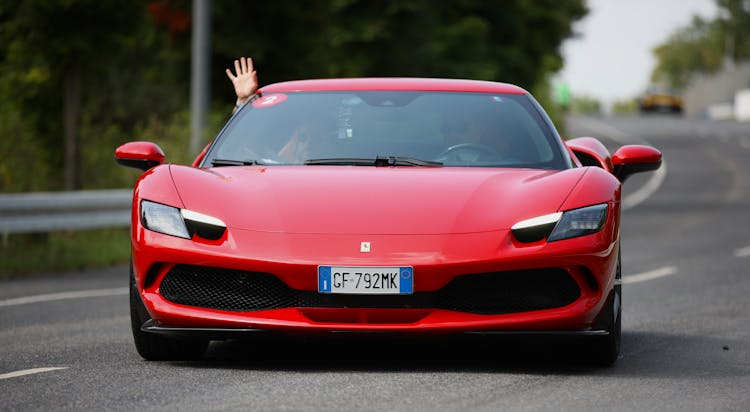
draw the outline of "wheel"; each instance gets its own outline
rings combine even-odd
[[[619,355],[621,346],[621,317],[622,312],[621,295],[621,285],[615,285],[596,324],[595,329],[610,332],[605,336],[600,336],[594,337],[592,344],[592,350],[590,354],[594,363],[603,366],[610,366],[616,361]],[[618,260],[616,278],[619,282],[621,278],[621,257],[618,255]]]
[[[473,155],[472,160],[478,160],[482,154],[486,154],[495,158],[499,156],[498,151],[487,145],[479,143],[461,143],[448,147],[435,157],[440,161],[444,161],[451,157],[455,157],[459,160],[463,160],[458,153],[465,152]]]
[[[607,302],[607,307],[602,314],[602,328],[599,330],[607,330],[608,335],[594,337],[592,344],[591,358],[594,364],[605,366],[612,365],[617,359],[619,355],[621,343],[621,317],[620,292],[621,286],[616,286]]]
[[[136,349],[140,356],[147,360],[153,361],[162,360],[194,360],[202,358],[208,344],[207,340],[192,340],[178,339],[145,332],[140,329],[143,323],[151,319],[143,303],[135,283],[132,266],[131,264],[130,275],[130,308],[131,326]]]

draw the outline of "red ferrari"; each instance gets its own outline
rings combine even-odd
[[[208,342],[258,332],[296,333],[373,332],[428,335],[474,333],[584,335],[592,346],[592,356],[604,365],[614,362],[619,354],[621,325],[620,212],[621,183],[633,173],[658,169],[661,163],[661,152],[647,146],[624,146],[611,155],[599,141],[589,137],[563,141],[544,111],[528,92],[513,85],[481,81],[437,79],[334,79],[285,82],[266,86],[232,116],[223,129],[190,166],[164,164],[164,153],[152,142],[130,142],[115,149],[118,163],[145,171],[136,184],[132,206],[131,320],[136,349],[147,360],[202,357]]]

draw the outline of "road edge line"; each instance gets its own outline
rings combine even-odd
[[[654,172],[643,186],[621,200],[622,209],[627,210],[636,206],[642,203],[654,194],[661,186],[666,178],[667,171],[666,161],[662,160],[661,167]],[[621,145],[636,143],[640,143],[655,147],[655,146],[646,140],[640,137],[635,137],[613,126],[607,124],[599,120],[589,117],[579,117],[578,121],[598,134],[602,134],[602,138],[608,138],[616,142]]]
[[[35,374],[48,372],[52,371],[68,369],[68,367],[46,367],[42,368],[36,368],[16,371],[3,374],[0,374],[0,380],[8,379]]]
[[[622,281],[623,284],[629,284],[642,282],[656,279],[676,274],[678,271],[677,267],[673,266],[664,267],[645,272],[640,273],[635,275],[623,276]]]
[[[129,289],[128,287],[122,287],[120,288],[98,289],[74,291],[36,295],[0,300],[0,307],[14,306],[19,305],[34,303],[83,298],[109,296],[124,295],[128,293]]]

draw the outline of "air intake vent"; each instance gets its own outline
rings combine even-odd
[[[239,271],[206,267],[178,265],[169,272],[161,283],[160,292],[165,299],[178,304],[231,311],[255,311],[289,307],[332,308],[363,308],[442,309],[481,314],[493,314],[514,313],[561,307],[574,302],[580,295],[580,290],[576,282],[562,269],[548,269],[463,275],[453,280],[443,288],[434,292],[418,292],[411,295],[346,295],[320,294],[314,291],[303,291],[292,289],[271,274]]]

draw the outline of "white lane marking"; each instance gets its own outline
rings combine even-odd
[[[750,257],[750,246],[739,249],[738,249],[734,252],[734,256],[738,258],[741,258]]]
[[[123,287],[121,288],[99,289],[64,292],[29,296],[4,300],[0,300],[0,307],[52,301],[93,297],[112,296],[128,294],[129,288],[127,287]]]
[[[664,267],[650,271],[634,275],[624,276],[622,280],[622,284],[628,284],[642,282],[656,279],[667,276],[673,275],[677,273],[677,267],[673,266]]]
[[[625,210],[635,207],[649,198],[658,190],[665,180],[667,172],[666,162],[662,160],[661,167],[651,174],[648,181],[636,191],[624,197],[621,201],[622,209]],[[621,144],[628,144],[639,143],[652,145],[644,139],[633,137],[625,132],[603,122],[592,118],[579,118],[578,120],[584,127],[592,130],[596,133],[601,134]]]
[[[45,368],[38,368],[23,370],[2,374],[0,374],[0,380],[14,378],[22,376],[53,371],[67,369],[67,367],[47,367]]]
[[[584,127],[590,129],[596,133],[603,135],[621,144],[632,144],[634,139],[626,133],[616,128],[601,121],[586,117],[582,117],[577,119]]]

